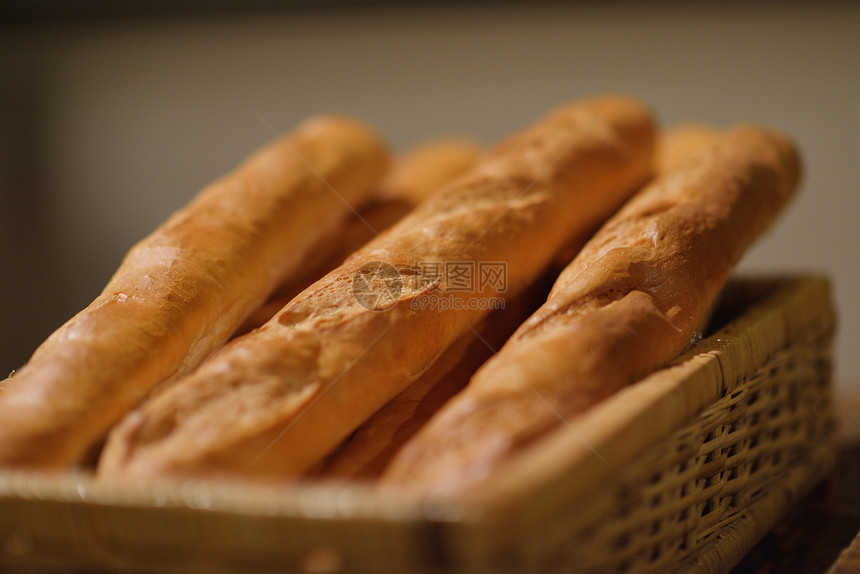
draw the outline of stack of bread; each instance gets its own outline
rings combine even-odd
[[[485,151],[459,138],[433,141],[391,160],[380,138],[366,125],[344,117],[315,117],[248,158],[236,170],[212,184],[132,249],[97,299],[54,333],[0,390],[0,466],[50,471],[90,465],[104,482],[197,478],[276,482],[330,478],[373,481],[381,487],[426,495],[461,493],[474,488],[551,430],[569,424],[603,399],[671,361],[700,338],[712,306],[735,264],[789,200],[801,177],[798,154],[786,136],[755,125],[740,125],[724,131],[694,125],[659,133],[646,107],[628,97],[604,96],[567,104]]]

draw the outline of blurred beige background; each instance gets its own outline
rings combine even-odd
[[[0,31],[0,370],[20,366],[43,338],[97,295],[126,250],[209,181],[233,167],[245,154],[314,112],[336,110],[366,117],[399,149],[434,134],[469,133],[488,143],[568,99],[606,91],[632,93],[650,104],[665,124],[691,119],[722,124],[751,119],[792,133],[804,151],[808,175],[801,195],[769,235],[742,262],[744,271],[810,271],[832,275],[841,317],[837,358],[837,381],[860,390],[860,292],[860,232],[855,221],[860,212],[860,110],[860,4],[743,4],[692,9],[681,3],[646,7],[637,3],[509,4],[381,4],[232,11],[201,16],[81,19],[8,23]]]

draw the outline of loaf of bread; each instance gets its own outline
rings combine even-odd
[[[387,467],[395,455],[444,404],[465,387],[474,372],[497,351],[517,327],[544,302],[549,290],[539,280],[502,310],[495,311],[476,328],[465,335],[447,350],[426,373],[371,417],[312,475],[316,478],[356,479],[368,481],[377,479]],[[700,124],[681,124],[659,133],[655,162],[658,173],[666,173],[691,160],[716,143],[718,136],[717,129]],[[571,242],[557,255],[556,260],[570,253],[565,262],[555,270],[555,277],[582,247],[584,240],[578,238]]]
[[[677,125],[664,130],[659,134],[657,149],[655,155],[655,174],[667,174],[687,163],[694,160],[703,153],[715,145],[719,136],[719,132],[715,127],[704,124],[694,123],[686,123]]]
[[[715,142],[718,132],[715,128],[704,124],[684,123],[661,131],[658,135],[658,143],[655,153],[653,174],[666,173],[688,161],[702,151]],[[556,256],[555,261],[560,269],[564,267],[578,254],[582,247],[598,229],[599,225],[592,229],[588,229],[567,243]]]
[[[363,124],[344,117],[324,116],[305,122],[297,130],[258,151],[234,171],[210,185],[148,237],[132,248],[102,293],[92,303],[49,337],[0,395],[0,464],[43,469],[61,469],[79,462],[93,446],[100,443],[111,426],[162,381],[187,373],[228,338],[244,318],[307,260],[313,245],[334,234],[346,214],[363,202],[387,167],[387,153],[377,136]]]
[[[445,495],[477,487],[521,449],[562,424],[576,425],[576,416],[609,395],[669,362],[697,339],[704,320],[730,272],[750,243],[760,235],[793,193],[800,175],[799,157],[791,143],[782,136],[758,127],[740,126],[721,135],[712,147],[649,184],[602,227],[558,278],[547,301],[474,376],[464,391],[457,395],[399,452],[381,479],[382,488],[404,489],[419,494]]]
[[[545,300],[559,268],[551,269],[502,308],[494,310],[479,324],[465,334],[443,353],[441,357],[417,380],[378,411],[355,431],[322,466],[313,473],[314,478],[372,481],[380,476],[398,450],[411,439],[444,404],[464,388],[475,371],[499,349],[507,339]]]
[[[514,297],[536,279],[566,240],[612,214],[650,173],[655,131],[647,110],[629,98],[607,96],[568,105],[494,147],[474,167],[302,293],[262,327],[229,343],[191,374],[132,413],[112,432],[99,461],[98,473],[102,477],[200,476],[281,481],[306,472],[379,408],[423,374],[443,352],[489,312],[488,300]],[[483,264],[505,267],[506,275],[484,282],[479,272]],[[475,269],[474,284],[461,291],[463,275],[447,272],[448,268]]]
[[[370,481],[378,479],[399,450],[454,396],[464,388],[475,371],[497,351],[520,324],[545,301],[549,288],[545,280],[537,282],[504,308],[493,312],[474,330],[467,333],[446,351],[425,374],[382,408],[356,430],[321,467],[313,472],[313,477],[319,479],[344,479]],[[666,173],[693,159],[717,142],[718,130],[702,124],[682,124],[663,131],[659,134],[655,158],[657,173]],[[570,253],[563,265],[556,268],[554,278],[582,247],[585,241],[579,238],[571,242],[557,255],[556,261]],[[546,274],[547,278],[552,274],[551,270]]]
[[[312,259],[282,285],[264,305],[252,313],[233,336],[242,335],[264,324],[291,300],[308,286],[339,265],[351,254],[374,237],[401,219],[419,203],[441,188],[445,184],[463,173],[473,165],[480,152],[479,146],[469,140],[456,138],[445,138],[427,142],[412,149],[394,160],[389,171],[374,188],[374,192],[368,202],[359,208],[357,214],[349,213],[336,238],[327,237],[312,250]]]

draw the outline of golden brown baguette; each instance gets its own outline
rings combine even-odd
[[[264,305],[252,313],[233,336],[242,335],[262,325],[270,319],[293,298],[315,281],[342,263],[350,254],[401,219],[419,203],[441,188],[445,184],[466,171],[474,164],[480,152],[479,146],[468,140],[456,138],[445,138],[427,142],[408,151],[393,162],[390,170],[376,186],[370,201],[359,209],[357,215],[350,213],[336,238],[327,238],[313,249],[313,259],[276,291]]]
[[[795,149],[786,138],[757,127],[742,126],[725,133],[711,149],[647,186],[602,228],[559,277],[547,301],[474,376],[465,390],[449,402],[394,459],[380,482],[384,487],[405,489],[421,494],[449,494],[477,487],[509,458],[550,430],[563,424],[609,395],[670,361],[690,345],[731,270],[751,242],[762,233],[791,195],[799,180],[800,164]]]
[[[606,96],[566,106],[491,149],[471,171],[459,178],[302,293],[260,329],[231,342],[190,375],[131,414],[112,432],[99,463],[100,476],[207,476],[265,479],[293,478],[308,470],[378,409],[428,369],[440,354],[486,315],[489,308],[479,303],[499,296],[510,299],[535,280],[567,238],[611,214],[649,173],[655,131],[647,111],[634,100]],[[507,284],[479,285],[473,293],[455,291],[450,277],[435,282],[411,275],[422,262],[507,263]],[[380,261],[394,274],[377,283],[394,288],[402,280],[402,290],[391,297],[392,306],[383,311],[365,308],[354,295],[372,282]]]
[[[378,478],[398,450],[452,397],[464,388],[473,374],[546,299],[552,280],[557,276],[558,268],[544,275],[501,309],[494,310],[481,323],[458,339],[422,376],[384,406],[356,430],[353,434],[322,467],[313,473],[314,478],[352,479],[369,481]]]
[[[291,133],[256,152],[234,171],[210,185],[148,237],[133,247],[102,293],[92,303],[49,337],[36,351],[29,363],[19,370],[0,397],[0,464],[57,470],[79,462],[90,447],[102,440],[109,428],[160,382],[187,373],[230,335],[249,312],[308,257],[310,248],[323,237],[333,235],[350,206],[362,202],[387,166],[387,153],[375,133],[352,119],[326,115],[307,121]]]
[[[716,144],[720,134],[718,129],[707,124],[689,123],[683,123],[671,127],[662,131],[658,137],[658,143],[655,155],[655,173],[660,174],[667,174],[677,169],[687,162],[692,161]]]
[[[654,162],[654,175],[668,173],[694,158],[716,143],[719,133],[715,127],[704,124],[684,123],[663,130],[658,134]],[[579,252],[583,246],[597,231],[604,222],[599,222],[599,225],[586,231],[568,243],[556,256],[555,263],[559,269],[564,268]]]
[[[473,331],[468,332],[446,351],[424,375],[388,403],[357,429],[320,468],[313,473],[314,477],[373,481],[379,477],[397,453],[449,399],[464,388],[475,371],[499,349],[516,328],[545,301],[548,290],[538,281],[503,309],[492,313]],[[659,133],[655,159],[658,173],[667,173],[692,160],[716,143],[719,134],[715,128],[701,124],[680,124]],[[562,252],[571,253],[565,263],[569,262],[586,242],[580,239],[567,244]],[[555,272],[554,278],[564,265],[560,265]]]
[[[504,308],[493,312],[473,331],[468,332],[446,351],[426,373],[383,407],[356,430],[320,468],[314,471],[313,478],[362,480],[369,481],[379,477],[399,450],[417,433],[448,400],[464,388],[475,371],[499,349],[516,328],[545,301],[548,290],[538,281]],[[691,160],[716,143],[719,134],[715,128],[701,124],[680,124],[659,133],[655,159],[658,173],[666,173]],[[563,253],[570,253],[564,264],[556,268],[555,274],[578,253],[585,241],[579,239],[569,243],[556,258],[563,257]]]

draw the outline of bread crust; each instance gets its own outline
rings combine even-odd
[[[301,293],[263,327],[227,345],[193,373],[125,419],[112,434],[101,457],[98,472],[103,477],[200,476],[269,480],[297,477],[312,466],[385,403],[424,373],[443,351],[485,316],[488,310],[469,308],[467,300],[476,295],[445,290],[445,285],[404,280],[398,301],[385,311],[371,311],[358,303],[352,291],[352,281],[363,279],[366,264],[383,261],[408,279],[418,261],[506,262],[507,270],[506,290],[491,284],[479,296],[512,298],[535,280],[567,238],[611,214],[647,176],[653,151],[654,129],[648,111],[629,98],[608,96],[568,105],[491,149],[472,170],[423,203],[399,223],[348,258],[344,264]],[[453,302],[447,309],[417,309],[412,302],[439,291]]]
[[[720,134],[719,129],[711,125],[699,123],[681,123],[662,130],[658,137],[658,143],[655,158],[655,174],[666,174],[671,172],[691,161],[696,161],[697,157],[711,148],[716,144]]]
[[[61,327],[41,345],[0,396],[0,464],[43,469],[63,469],[80,461],[92,446],[102,440],[109,428],[160,382],[186,374],[231,334],[246,315],[307,259],[310,247],[321,238],[332,235],[349,206],[363,201],[387,166],[387,152],[379,139],[367,126],[346,117],[322,116],[307,121],[290,134],[260,149],[231,173],[209,185],[153,233],[132,248],[102,293],[86,308]]]
[[[411,439],[444,404],[464,388],[475,371],[499,349],[520,324],[524,321],[545,301],[553,280],[558,275],[558,268],[550,268],[543,276],[501,309],[494,310],[479,324],[467,332],[442,354],[438,360],[417,380],[384,406],[354,432],[321,467],[313,473],[313,478],[372,481],[381,475],[399,449]]]
[[[275,292],[266,303],[251,314],[233,336],[243,335],[263,325],[304,289],[339,265],[356,250],[401,219],[418,204],[449,182],[469,169],[480,155],[480,147],[472,141],[460,138],[444,138],[423,143],[408,151],[394,160],[390,169],[375,187],[370,200],[359,208],[357,214],[348,214],[336,238],[326,237],[311,250],[313,257],[306,265]]]
[[[727,132],[695,160],[678,162],[679,166],[647,186],[602,227],[558,278],[547,301],[474,376],[465,390],[452,400],[397,456],[382,478],[381,485],[426,494],[448,494],[474,488],[524,447],[565,422],[575,424],[575,417],[609,395],[669,362],[691,344],[730,272],[748,246],[767,227],[792,194],[799,180],[800,162],[793,145],[782,136],[755,126],[741,126]]]
[[[502,310],[495,311],[472,331],[466,333],[439,358],[427,372],[378,411],[349,437],[312,475],[314,479],[328,479],[373,481],[380,477],[400,449],[454,396],[462,390],[480,366],[489,359],[505,342],[510,335],[544,302],[548,293],[538,282]],[[672,127],[659,133],[655,161],[657,173],[667,173],[690,161],[717,143],[718,130],[712,126],[686,123]],[[555,261],[565,261],[556,268],[554,278],[580,250],[586,241],[578,238],[567,244],[557,256]]]

